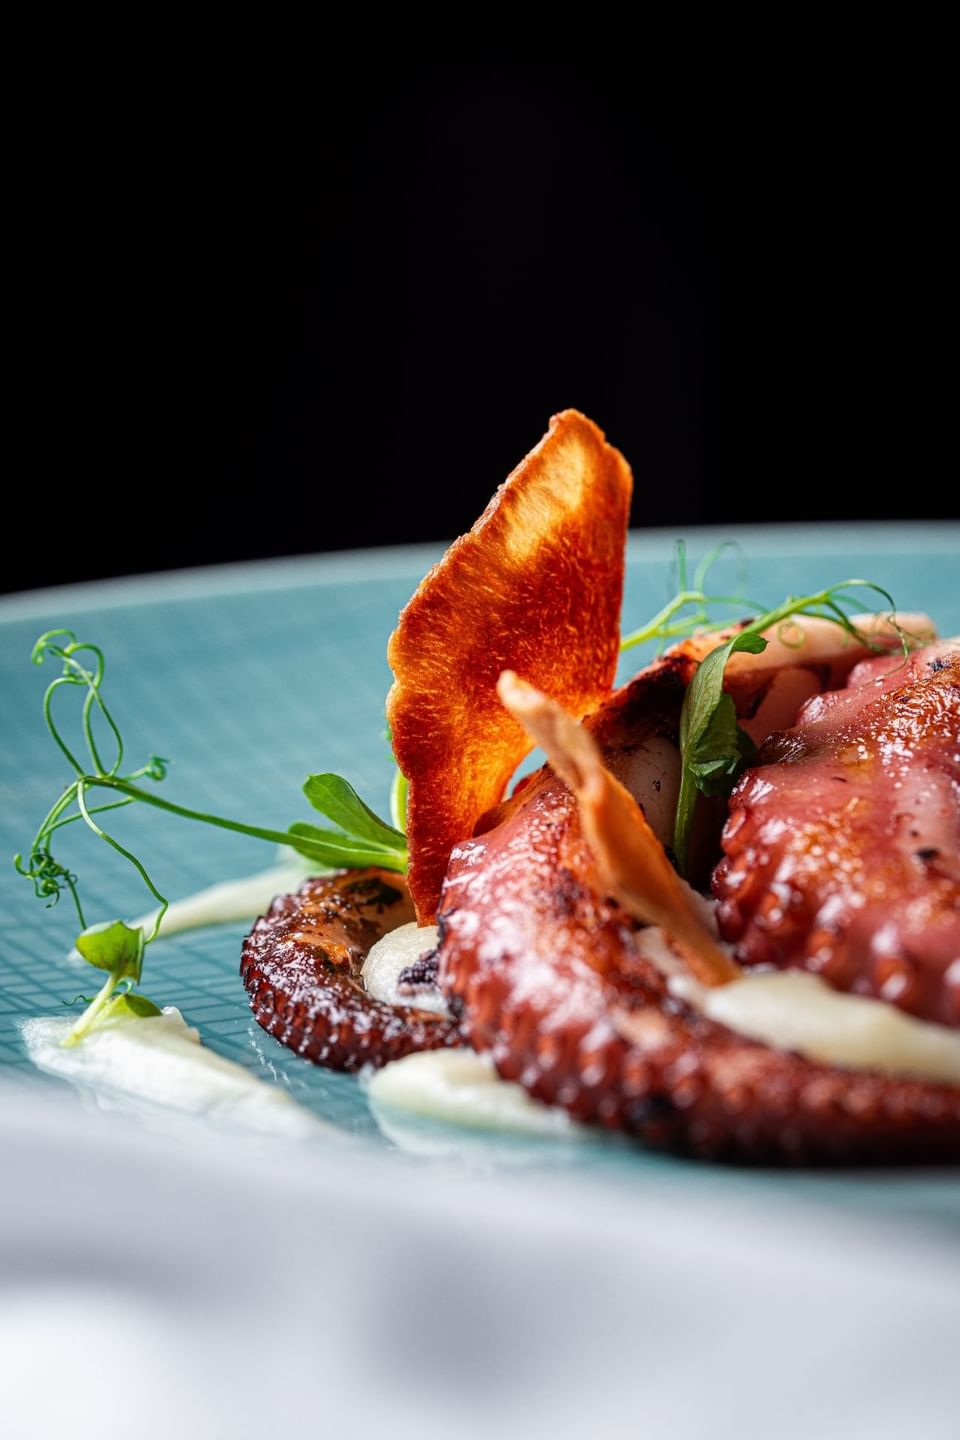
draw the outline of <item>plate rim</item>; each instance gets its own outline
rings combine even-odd
[[[35,618],[67,609],[74,613],[92,610],[225,597],[230,595],[389,580],[419,580],[444,553],[450,540],[406,545],[357,549],[217,564],[46,587],[0,596],[0,624]],[[665,559],[679,537],[706,547],[731,539],[760,555],[822,555],[871,552],[903,555],[960,551],[960,521],[835,521],[759,525],[663,527],[629,531],[627,563]]]

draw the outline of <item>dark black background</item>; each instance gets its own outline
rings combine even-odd
[[[466,528],[557,409],[575,404],[598,421],[635,467],[634,524],[683,528],[694,523],[954,515],[951,369],[954,251],[947,113],[937,85],[911,84],[848,55],[838,68],[784,76],[773,63],[731,74],[702,58],[695,69],[612,44],[599,49],[469,59],[436,53],[387,65],[325,63],[314,84],[229,76],[52,88],[20,120],[15,150],[13,486],[28,515],[5,550],[4,589],[221,560],[448,537]]]

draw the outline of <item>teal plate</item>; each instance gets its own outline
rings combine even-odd
[[[102,646],[108,659],[105,692],[119,720],[133,765],[154,751],[174,759],[163,793],[192,807],[281,829],[310,813],[299,789],[307,772],[330,769],[345,774],[362,794],[385,809],[392,765],[383,734],[383,701],[389,682],[384,648],[398,611],[441,547],[389,550],[233,567],[46,591],[0,601],[0,650],[5,738],[0,756],[0,855],[22,850],[67,775],[40,718],[41,693],[50,674],[29,665],[30,646],[42,630],[65,625]],[[212,1048],[282,1086],[337,1127],[372,1144],[479,1167],[586,1171],[620,1185],[675,1183],[680,1175],[756,1197],[790,1194],[853,1210],[926,1220],[953,1228],[960,1217],[960,1187],[949,1173],[820,1174],[728,1171],[691,1165],[602,1138],[578,1142],[509,1139],[394,1116],[381,1125],[355,1080],[323,1071],[292,1055],[253,1024],[238,975],[239,946],[246,924],[233,924],[170,938],[149,951],[143,988],[160,1004],[176,1004]],[[738,537],[749,569],[748,592],[770,602],[854,575],[877,579],[905,609],[929,611],[945,634],[960,631],[960,525],[868,525],[747,530]],[[25,1016],[63,1012],[63,1002],[89,983],[67,958],[76,925],[68,902],[46,912],[9,864],[0,868],[0,1069],[9,1102],[14,1084],[31,1081],[66,1090],[65,1083],[37,1076],[23,1050],[17,1022]],[[269,846],[134,806],[116,827],[122,839],[145,858],[161,890],[173,899],[272,863]],[[79,872],[89,918],[139,913],[149,905],[129,867],[88,835],[74,832],[62,854]],[[656,533],[631,537],[624,628],[643,622],[671,592],[672,536]],[[690,538],[694,558],[723,535],[700,530]]]

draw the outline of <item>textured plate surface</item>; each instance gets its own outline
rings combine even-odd
[[[196,808],[280,828],[311,815],[299,789],[309,770],[343,772],[372,803],[384,810],[392,765],[383,736],[383,701],[389,680],[383,652],[399,608],[440,547],[278,562],[43,592],[0,602],[0,692],[3,698],[3,745],[0,751],[0,856],[27,849],[35,826],[68,776],[40,718],[41,691],[54,670],[29,665],[31,643],[45,629],[64,625],[103,646],[107,659],[106,694],[123,730],[131,766],[153,751],[173,758],[164,794]],[[619,1185],[675,1183],[678,1176],[765,1202],[775,1194],[801,1195],[833,1206],[954,1224],[960,1216],[960,1187],[946,1174],[844,1176],[747,1174],[688,1166],[613,1142],[511,1141],[393,1117],[381,1127],[355,1081],[313,1068],[264,1035],[251,1020],[238,976],[239,943],[246,926],[235,924],[173,938],[149,950],[143,988],[160,1003],[176,1003],[214,1049],[264,1074],[336,1125],[374,1143],[475,1166],[583,1169]],[[960,631],[960,526],[866,526],[750,530],[739,536],[748,568],[747,593],[769,602],[850,576],[862,574],[887,586],[904,609],[927,609],[946,633]],[[76,925],[67,901],[47,912],[5,860],[0,872],[0,1072],[9,1087],[38,1079],[23,1052],[16,1023],[24,1016],[55,1012],[90,980],[66,959]],[[147,860],[161,891],[174,898],[272,863],[270,847],[135,806],[120,817],[115,832]],[[80,876],[89,919],[138,914],[148,906],[133,872],[77,826],[62,851]],[[631,538],[623,629],[641,623],[671,594],[672,537],[654,534]],[[700,531],[690,538],[694,559],[721,535]]]

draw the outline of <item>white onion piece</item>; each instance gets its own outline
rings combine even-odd
[[[436,948],[439,933],[436,926],[419,926],[413,921],[389,932],[373,945],[364,962],[362,975],[367,992],[374,998],[392,1005],[415,1006],[419,1009],[446,1016],[450,1013],[438,990],[420,990],[403,994],[397,984],[402,971]]]

